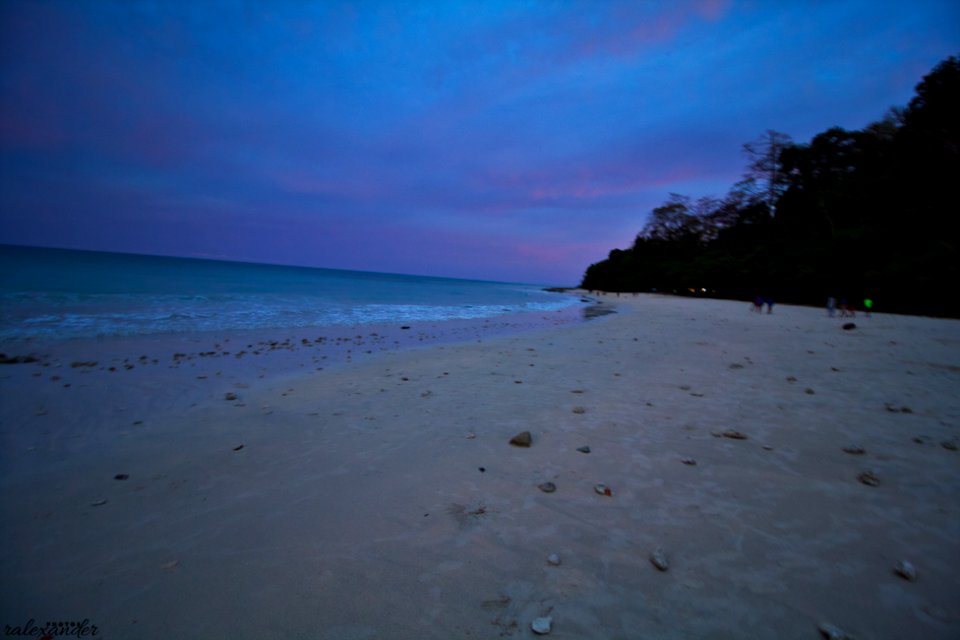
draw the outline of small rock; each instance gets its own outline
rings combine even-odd
[[[768,451],[774,450],[772,449],[774,448],[770,445],[762,445],[762,449]]]
[[[129,478],[129,474],[123,473],[119,473],[114,476],[115,481],[116,480],[125,480]]]
[[[485,467],[478,467],[478,469],[481,473],[485,473],[486,470]]]
[[[550,616],[537,618],[531,622],[531,629],[538,635],[545,635],[550,633],[552,626],[552,617]]]
[[[572,413],[579,414],[583,414],[587,411],[584,407],[580,406],[577,406],[572,409]]]
[[[798,379],[794,376],[790,375],[792,376],[787,376],[786,379],[789,382],[794,383],[792,382],[797,382]]]
[[[682,458],[681,461],[683,464],[691,466],[695,466],[697,463],[695,459],[691,458],[687,457],[689,458]]]
[[[525,447],[529,447],[532,442],[532,436],[529,431],[525,431],[516,435],[509,441],[512,445],[516,446]]]
[[[224,394],[224,399],[227,401],[234,401],[238,399],[238,395],[232,392],[228,392]]]
[[[880,482],[877,476],[870,471],[866,471],[859,474],[858,478],[860,482],[866,485],[875,487],[879,486]]]
[[[92,502],[91,505],[95,507],[100,506],[107,504],[108,500],[106,499],[99,499]]]
[[[854,323],[845,323],[842,327],[843,330],[847,330],[847,331],[855,329],[857,325]]]
[[[597,494],[602,495],[608,496],[612,496],[612,490],[604,484],[600,483],[595,485],[594,489]]]
[[[821,623],[818,628],[821,635],[828,640],[854,640],[852,636],[849,635],[844,631],[834,625],[827,623]]]
[[[476,434],[474,433],[469,433],[464,437],[467,439],[476,439]]]
[[[590,447],[585,445],[577,448],[577,451],[587,454],[591,453],[591,449]]]
[[[810,388],[806,388],[805,391],[806,394],[810,395],[814,395],[815,393],[814,389]]]
[[[943,441],[940,445],[944,448],[951,451],[957,451],[958,447],[955,441]]]
[[[749,437],[741,432],[733,430],[727,430],[721,433],[724,438],[740,440],[745,440]]]
[[[846,453],[853,455],[861,455],[865,453],[865,449],[858,445],[849,445],[843,448],[843,450]]]
[[[902,560],[894,568],[895,573],[900,576],[909,581],[915,581],[917,577],[917,571],[914,565],[908,561]]]
[[[232,449],[234,450],[232,451],[239,451],[243,449],[245,445],[244,444],[240,444]]]
[[[546,493],[552,493],[556,491],[556,485],[552,482],[545,482],[538,485],[538,488],[542,491]]]
[[[663,548],[656,548],[650,555],[649,560],[659,571],[664,572],[668,571],[669,567],[669,563]]]
[[[561,564],[561,560],[558,554],[554,553],[548,555],[547,560],[548,564],[554,566],[558,566]]]

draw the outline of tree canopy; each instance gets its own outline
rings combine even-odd
[[[589,266],[580,285],[584,288],[612,291],[657,291],[743,299],[761,295],[792,303],[823,304],[828,296],[856,303],[869,296],[879,310],[960,317],[960,245],[960,209],[955,184],[960,174],[960,61],[952,56],[933,69],[916,87],[916,95],[905,108],[893,108],[880,120],[856,132],[834,127],[815,136],[808,144],[796,144],[785,134],[771,130],[744,146],[748,164],[743,177],[722,199],[671,194],[664,204],[655,209],[630,248],[611,251],[607,259]]]

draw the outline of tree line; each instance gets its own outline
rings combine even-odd
[[[834,127],[816,136],[807,144],[796,144],[784,133],[769,131],[743,148],[749,162],[742,178],[724,198],[672,195],[655,210],[629,249],[614,249],[605,260],[589,266],[581,282],[581,288],[621,292],[655,291],[749,300],[759,295],[797,304],[824,304],[828,296],[856,303],[870,297],[880,311],[960,317],[960,257],[958,253],[960,162],[960,60],[952,56],[935,67],[915,88],[915,95],[905,108],[891,108],[882,119],[856,132]]]

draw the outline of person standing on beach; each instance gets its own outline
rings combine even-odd
[[[870,317],[870,313],[873,305],[873,300],[870,298],[865,298],[863,302],[866,317]]]
[[[774,301],[771,295],[766,298],[767,312],[768,314],[772,314],[772,310],[774,305]]]
[[[828,316],[832,318],[835,316],[836,304],[836,299],[830,295],[827,300],[827,308]]]

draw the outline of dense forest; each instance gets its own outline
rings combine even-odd
[[[878,311],[960,317],[960,117],[960,60],[951,56],[923,78],[907,108],[892,108],[881,120],[855,132],[835,127],[816,136],[807,144],[794,144],[788,135],[771,130],[743,147],[749,163],[742,180],[732,187],[725,198],[693,198],[675,194],[653,212],[631,248],[611,251],[607,259],[589,266],[580,285],[587,289],[623,292],[654,291],[739,299],[769,296],[780,302],[822,305],[829,296],[858,303],[869,296]]]

